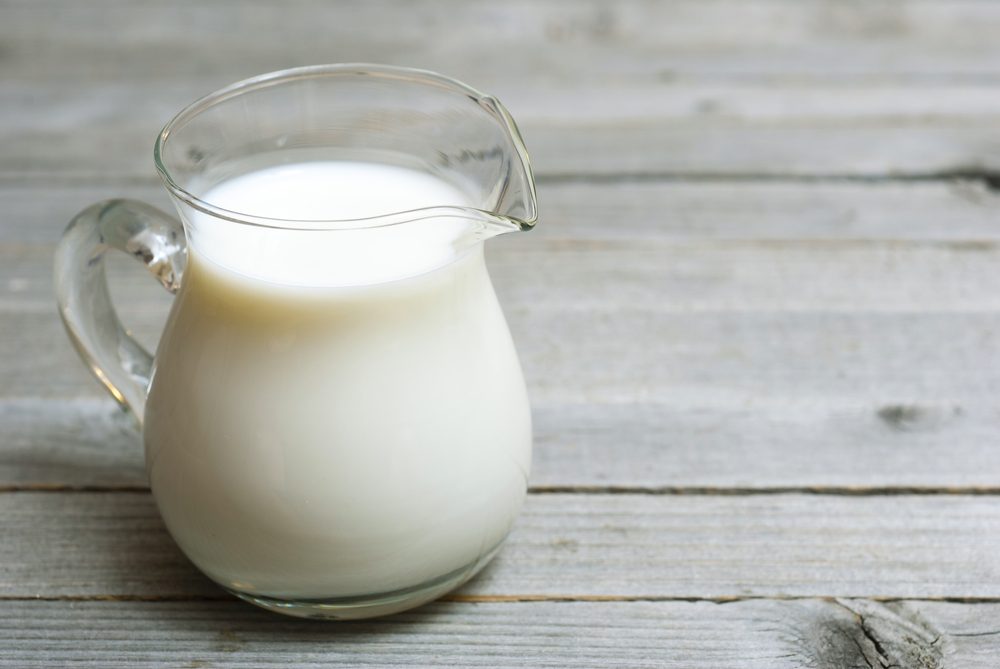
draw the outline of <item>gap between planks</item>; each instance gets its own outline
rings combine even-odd
[[[616,184],[661,182],[721,183],[731,182],[748,183],[799,183],[812,184],[835,183],[885,184],[900,183],[924,183],[962,181],[979,183],[991,191],[1000,191],[1000,170],[976,167],[959,167],[945,170],[925,172],[910,172],[890,174],[878,173],[865,174],[861,173],[815,173],[811,174],[783,173],[760,174],[749,172],[627,172],[605,173],[546,173],[535,175],[535,181],[541,184]]]
[[[672,183],[776,183],[833,184],[842,183],[875,184],[924,183],[963,181],[981,184],[989,191],[1000,191],[1000,170],[969,166],[934,171],[885,173],[765,173],[743,172],[620,171],[611,173],[563,173],[557,172],[534,174],[534,181],[541,185],[586,184]],[[140,176],[130,172],[126,174],[78,172],[54,173],[42,172],[0,171],[0,185],[46,188],[57,186],[92,186],[112,184],[127,186],[155,186],[162,183],[156,175]]]
[[[629,495],[652,496],[742,496],[796,495],[863,497],[904,496],[1000,496],[1000,486],[837,486],[717,486],[571,485],[541,485],[528,487],[528,493],[534,495]],[[141,485],[89,485],[29,483],[21,484],[0,485],[0,494],[38,493],[151,493],[150,487]]]
[[[710,597],[639,595],[558,595],[511,594],[503,595],[483,595],[454,593],[439,597],[435,601],[472,604],[489,603],[563,603],[586,602],[592,603],[609,602],[625,603],[638,602],[673,602],[726,604],[755,601],[822,601],[835,602],[848,597],[829,597],[809,595],[745,595]],[[119,594],[65,595],[0,595],[0,603],[7,602],[190,602],[238,601],[236,597],[220,590],[219,594],[191,594],[155,595]],[[859,597],[869,601],[882,603],[901,602],[933,602],[971,605],[1000,603],[1000,597],[927,596],[921,597],[876,596]]]

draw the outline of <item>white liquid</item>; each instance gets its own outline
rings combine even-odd
[[[284,221],[321,221],[363,219],[385,214],[439,206],[469,206],[468,198],[457,188],[429,174],[401,167],[371,163],[340,161],[319,161],[279,165],[255,171],[216,185],[204,198],[213,205],[231,211]]]
[[[366,248],[395,257],[394,262],[358,258],[332,271],[321,262],[336,251],[345,232],[266,231],[214,220],[193,220],[188,269],[159,348],[144,429],[150,482],[165,522],[184,552],[214,580],[239,591],[284,599],[322,599],[368,595],[414,587],[455,572],[471,575],[478,561],[503,540],[522,502],[530,463],[530,414],[515,351],[485,268],[480,245],[460,254],[440,237],[413,237],[406,224],[373,242]],[[234,211],[277,218],[336,219],[385,213],[389,209],[439,205],[446,194],[453,204],[467,204],[458,190],[408,170],[373,165],[312,163],[259,171],[219,185],[205,200]]]
[[[456,187],[430,175],[405,168],[367,163],[330,161],[281,165],[252,172],[214,186],[203,199],[222,209],[272,220],[263,222],[281,227],[317,228],[316,222],[341,221],[331,225],[341,228],[335,236],[324,230],[300,231],[296,234],[264,227],[237,226],[200,214],[195,221],[193,245],[211,261],[235,272],[278,283],[306,286],[355,285],[383,282],[428,271],[454,260],[457,245],[475,229],[468,219],[449,212],[424,213],[401,217],[407,224],[383,226],[381,220],[364,220],[391,213],[412,211],[432,207],[469,207],[469,197]]]

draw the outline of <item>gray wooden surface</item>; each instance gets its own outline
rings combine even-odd
[[[1000,4],[984,0],[938,1],[644,0],[379,1],[366,3],[0,0],[0,667],[458,666],[938,668],[1000,666],[1000,39]],[[499,96],[520,121],[538,174],[541,220],[537,231],[491,242],[489,261],[529,378],[537,425],[532,493],[506,548],[483,575],[444,601],[387,620],[325,625],[277,617],[232,600],[191,567],[168,538],[148,493],[138,436],[75,358],[54,312],[50,274],[54,243],[70,215],[109,195],[136,197],[166,206],[151,164],[151,142],[160,125],[193,98],[252,74],[305,63],[376,61],[438,69]],[[123,319],[153,345],[170,299],[124,259],[112,268]]]

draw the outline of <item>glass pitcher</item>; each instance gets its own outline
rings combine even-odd
[[[153,158],[181,221],[138,201],[112,200],[88,207],[69,224],[57,250],[55,273],[59,309],[72,342],[99,382],[141,423],[150,486],[168,530],[190,560],[218,584],[247,601],[284,614],[321,618],[361,618],[397,612],[424,603],[466,582],[496,554],[523,502],[530,468],[531,418],[520,365],[484,263],[483,241],[501,233],[530,229],[536,221],[535,192],[527,154],[513,120],[497,100],[443,76],[420,70],[368,65],[330,65],[285,70],[237,83],[195,102],[169,122],[156,141]],[[110,300],[102,261],[106,249],[122,250],[140,260],[176,297],[154,358],[120,324]],[[359,214],[324,216],[320,200],[336,210]]]

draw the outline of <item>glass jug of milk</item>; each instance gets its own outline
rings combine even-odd
[[[154,160],[181,220],[139,202],[115,199],[86,208],[69,224],[57,252],[55,272],[60,311],[72,342],[99,381],[142,425],[148,479],[165,524],[184,553],[209,577],[241,598],[279,613],[320,618],[358,618],[387,614],[419,605],[463,584],[492,558],[509,531],[526,492],[531,446],[530,412],[517,355],[484,264],[483,241],[501,233],[531,229],[537,217],[534,188],[526,150],[509,113],[492,97],[430,72],[368,64],[305,67],[264,75],[227,87],[189,106],[167,125],[156,140]],[[106,249],[120,249],[138,258],[176,298],[154,358],[123,329],[111,305],[102,262]]]

